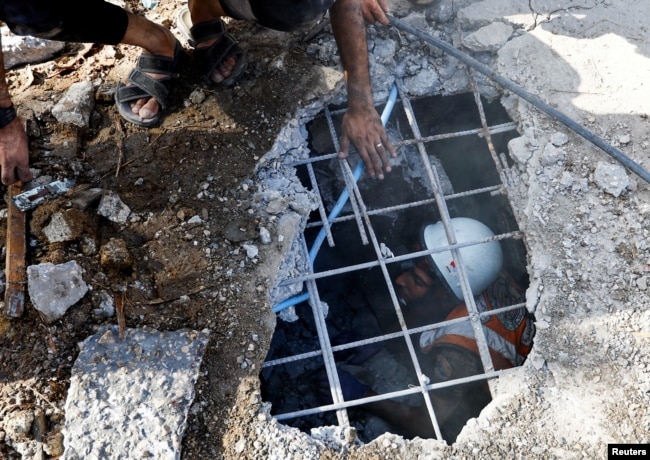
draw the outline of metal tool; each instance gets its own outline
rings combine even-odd
[[[21,317],[24,311],[25,297],[26,269],[25,257],[26,251],[26,219],[25,214],[12,204],[12,199],[20,195],[22,184],[19,182],[8,187],[8,194],[11,199],[7,199],[8,204],[7,221],[6,257],[5,266],[6,284],[4,298],[4,315],[10,318],[16,318]]]
[[[60,181],[55,181],[45,185],[39,186],[35,188],[19,194],[13,197],[13,201],[17,208],[24,212],[33,209],[47,199],[56,196],[60,195],[70,190],[76,181],[67,179]]]

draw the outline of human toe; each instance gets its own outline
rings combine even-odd
[[[213,72],[211,76],[211,80],[215,83],[219,83],[224,80],[230,77],[234,68],[236,64],[236,60],[234,56],[230,56],[223,61]]]
[[[159,109],[159,105],[155,99],[151,98],[142,107],[137,114],[143,119],[149,119],[154,118],[157,114]]]
[[[146,103],[146,99],[140,99],[131,105],[131,111],[135,114],[139,114],[140,111],[145,104]]]

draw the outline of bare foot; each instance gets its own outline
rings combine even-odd
[[[131,105],[132,112],[144,120],[153,119],[158,113],[160,109],[159,103],[153,97],[136,100],[136,102]],[[166,28],[165,30],[167,39],[156,52],[148,50],[144,50],[143,54],[154,54],[173,58],[176,45],[176,40],[172,34]],[[146,73],[150,76],[155,79],[163,78],[166,75],[153,73]]]
[[[224,60],[220,64],[214,71],[210,77],[211,81],[218,84],[225,79],[230,77],[234,68],[236,64],[236,56],[229,56]],[[198,44],[197,49],[207,48],[218,41],[218,39],[212,39]]]

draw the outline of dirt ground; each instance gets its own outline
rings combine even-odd
[[[271,147],[277,132],[303,98],[305,69],[313,64],[299,35],[278,34],[264,37],[263,44],[249,48],[252,62],[243,81],[234,89],[203,88],[201,71],[194,63],[185,67],[171,94],[170,110],[160,127],[145,129],[122,122],[109,96],[101,100],[101,91],[123,80],[137,58],[138,50],[127,46],[105,47],[68,44],[64,53],[50,62],[11,70],[9,77],[20,115],[26,119],[30,138],[31,166],[42,176],[76,179],[76,184],[115,191],[142,220],[120,226],[96,215],[96,203],[76,217],[84,222],[84,236],[92,240],[97,250],[82,250],[78,242],[48,244],[39,230],[56,211],[72,208],[67,198],[57,199],[28,214],[29,238],[27,265],[75,260],[85,269],[84,277],[93,290],[62,319],[47,326],[28,302],[24,317],[13,320],[0,319],[0,347],[1,415],[28,407],[50,409],[44,421],[45,437],[62,429],[62,408],[78,344],[99,325],[116,321],[94,315],[100,289],[115,294],[126,288],[126,321],[128,327],[150,326],[162,330],[210,328],[212,333],[198,387],[195,408],[190,417],[183,450],[185,458],[211,458],[220,450],[229,409],[233,406],[237,384],[260,368],[242,369],[237,360],[243,354],[258,366],[264,358],[266,341],[270,339],[274,318],[263,311],[265,280],[243,282],[254,265],[237,249],[240,239],[255,240],[265,217],[249,213],[251,188],[244,193],[239,184],[250,175],[257,160]],[[53,98],[58,98],[70,84],[86,79],[103,81],[89,129],[65,128],[50,115]],[[101,266],[98,249],[112,237],[124,240],[134,260],[131,266],[116,271]],[[154,12],[172,26],[179,3],[164,0]],[[207,97],[201,104],[183,105],[192,92],[202,87]],[[262,36],[254,25],[234,25],[233,34],[241,27],[248,28],[241,36]],[[17,458],[8,446],[0,441],[0,458]],[[200,216],[206,224],[193,228],[184,224],[194,216]],[[261,338],[255,351],[247,348],[253,334]],[[2,222],[2,236],[4,240],[6,221]],[[138,2],[129,2],[135,11]]]
[[[36,416],[27,436],[43,442],[53,458],[60,452],[66,394],[79,343],[102,325],[118,321],[97,313],[102,291],[112,296],[125,296],[126,326],[166,330],[210,328],[211,333],[183,443],[182,458],[274,458],[258,440],[287,432],[284,426],[264,418],[257,377],[276,323],[267,301],[273,273],[258,268],[278,266],[282,244],[259,245],[259,228],[275,228],[273,216],[253,204],[257,184],[250,180],[255,167],[299,106],[308,102],[327,85],[313,74],[313,65],[336,67],[330,30],[280,34],[235,21],[228,27],[250,54],[251,63],[242,82],[233,89],[204,88],[200,69],[190,60],[173,89],[168,113],[160,127],[143,129],[122,122],[112,102],[112,88],[126,78],[139,53],[127,46],[104,47],[67,44],[64,52],[48,62],[12,69],[8,75],[19,114],[27,121],[32,166],[40,177],[75,178],[78,185],[116,192],[136,216],[122,226],[96,215],[97,202],[77,211],[69,196],[57,199],[28,214],[28,265],[77,260],[91,291],[61,319],[48,325],[29,304],[21,319],[0,319],[0,418],[26,409]],[[608,160],[604,154],[572,134],[565,163],[545,165],[539,161],[546,141],[562,128],[511,97],[505,99],[534,155],[521,161],[514,178],[514,200],[531,255],[529,303],[538,309],[540,325],[533,355],[520,374],[500,379],[497,397],[455,449],[453,458],[600,458],[604,442],[647,442],[649,389],[647,287],[643,288],[650,267],[647,239],[648,191],[642,180],[629,194],[613,197],[594,185],[594,163]],[[601,53],[617,42],[606,34],[625,38],[647,56],[647,28],[637,16],[620,13],[628,8],[584,0],[566,15],[551,2],[465,1],[459,4],[482,3],[518,26],[518,45],[500,54],[499,72],[542,95],[615,144],[647,160],[647,106],[636,92],[644,84],[621,62],[607,62]],[[72,83],[84,80],[98,82],[95,107],[88,130],[63,126],[50,114],[54,103]],[[450,452],[444,444],[429,440],[407,446],[404,440],[388,436],[347,458],[428,458]],[[41,231],[55,212],[69,212],[80,225],[78,239],[49,245]],[[124,240],[132,258],[126,267],[101,265],[101,249],[111,238]],[[286,443],[297,458],[346,457],[319,444],[313,456],[305,455],[316,441],[294,432]],[[149,16],[173,29],[180,1],[164,0]],[[591,59],[575,46],[574,37],[606,41]],[[0,458],[22,458],[0,436]],[[243,241],[256,242],[261,254],[252,259],[240,248]],[[137,1],[127,0],[130,9],[142,11]],[[567,65],[556,66],[558,48]],[[0,237],[5,239],[6,223],[0,221]],[[548,40],[548,47],[533,42],[541,38]]]

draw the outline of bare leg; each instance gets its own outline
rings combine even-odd
[[[188,0],[188,6],[193,24],[197,24],[203,22],[212,20],[218,17],[226,16],[226,14],[218,0]]]

